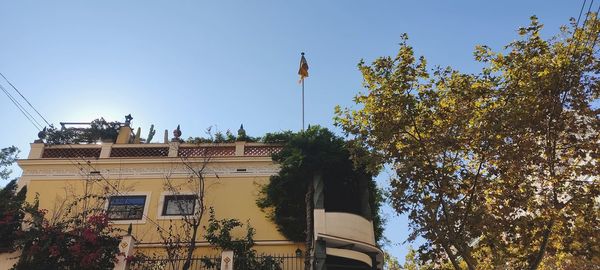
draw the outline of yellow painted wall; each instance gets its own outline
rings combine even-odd
[[[179,158],[141,159],[120,159],[111,158],[94,160],[88,165],[81,161],[58,159],[38,159],[20,160],[19,164],[23,169],[23,175],[19,185],[27,185],[29,202],[33,201],[37,194],[39,200],[40,208],[49,210],[48,218],[67,205],[87,193],[102,195],[108,193],[116,194],[115,187],[121,195],[141,192],[149,195],[145,222],[134,222],[132,234],[139,242],[137,250],[160,253],[156,246],[161,243],[156,223],[166,231],[172,223],[174,228],[178,227],[180,220],[161,219],[158,215],[162,209],[161,196],[165,191],[165,178],[169,177],[176,186],[180,186],[182,194],[195,190],[193,183],[188,184],[190,174]],[[234,218],[251,225],[256,231],[254,238],[256,242],[255,248],[259,253],[276,254],[293,254],[297,248],[303,249],[303,244],[290,242],[278,232],[275,226],[256,205],[259,186],[267,183],[274,166],[270,158],[232,158],[213,159],[205,170],[206,179],[205,200],[206,207],[198,239],[199,243],[198,254],[215,254],[215,250],[207,245],[203,238],[203,226],[207,225],[209,206],[214,208],[218,219],[225,218]],[[126,230],[130,222],[118,222],[114,226]],[[250,172],[236,173],[235,168],[251,168]],[[204,161],[198,160],[191,163],[196,168],[202,167]],[[243,236],[245,232],[244,227],[233,233],[237,236]],[[89,172],[96,170],[102,173],[102,177],[95,176]],[[92,206],[99,203],[90,200],[87,205]]]

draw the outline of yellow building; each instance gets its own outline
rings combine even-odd
[[[126,232],[131,223],[131,235],[135,238],[134,249],[149,254],[162,254],[164,242],[159,231],[172,230],[173,234],[182,233],[176,229],[183,216],[195,213],[199,210],[197,195],[204,194],[203,202],[206,209],[213,208],[217,218],[234,218],[249,224],[256,230],[254,248],[261,254],[296,254],[304,250],[304,243],[292,242],[285,238],[255,203],[261,185],[268,183],[269,177],[278,173],[278,167],[270,158],[272,153],[281,149],[281,145],[243,142],[215,144],[182,144],[178,138],[162,143],[141,144],[133,142],[131,130],[127,124],[121,127],[116,143],[48,145],[39,140],[32,144],[28,157],[17,162],[24,172],[19,181],[20,186],[27,185],[29,202],[38,197],[40,208],[49,210],[47,217],[60,216],[66,205],[87,194],[95,194],[109,197],[106,201],[84,200],[78,207],[100,207],[106,209],[112,224]],[[346,269],[342,265],[354,260],[361,268],[351,269],[381,269],[382,262],[381,251],[376,247],[372,222],[360,216],[347,213],[331,213],[317,207],[314,214],[315,224],[315,246],[322,246],[332,264],[328,269]],[[205,211],[198,236],[197,255],[218,255],[216,250],[204,240],[203,227],[207,225],[208,211]],[[199,177],[203,179],[203,187],[199,186]],[[204,188],[204,193],[199,193],[200,188]]]

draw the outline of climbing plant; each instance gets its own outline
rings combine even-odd
[[[279,231],[289,239],[296,241],[303,241],[306,237],[307,230],[305,197],[313,176],[314,172],[321,172],[325,185],[325,208],[330,211],[348,212],[363,215],[365,212],[361,201],[356,199],[361,195],[361,187],[368,188],[369,196],[370,215],[365,217],[374,221],[376,240],[382,239],[384,221],[378,212],[384,198],[372,178],[378,168],[373,166],[368,152],[356,148],[356,144],[351,141],[347,141],[328,130],[319,126],[313,126],[303,132],[294,133],[290,132],[285,132],[277,134],[269,134],[264,138],[284,143],[283,150],[273,155],[273,160],[281,166],[279,173],[271,177],[269,183],[262,188],[257,204],[263,211],[267,212],[270,219],[276,224]],[[329,190],[336,192],[327,192]]]

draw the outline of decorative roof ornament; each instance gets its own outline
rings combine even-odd
[[[39,139],[35,140],[34,143],[43,143],[43,140],[46,138],[47,134],[47,127],[44,127],[42,131],[38,132],[37,136],[38,136]]]
[[[174,142],[181,142],[180,136],[182,135],[181,128],[180,130],[180,126],[179,124],[175,130],[173,130],[173,134],[174,138],[171,140]]]
[[[129,114],[125,116],[125,125],[129,126],[131,122],[131,120],[134,118],[130,115],[132,114]]]
[[[237,133],[238,139],[241,138],[245,138],[246,136],[246,131],[244,129],[243,124],[241,124],[240,128],[239,128]]]

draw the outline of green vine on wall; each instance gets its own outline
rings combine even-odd
[[[335,135],[330,130],[318,126],[314,126],[302,132],[294,133],[289,131],[277,134],[267,134],[266,139],[285,143],[282,151],[273,155],[273,160],[280,165],[281,169],[278,174],[271,177],[270,182],[262,187],[257,204],[277,226],[278,230],[287,238],[294,241],[303,241],[306,236],[306,210],[305,199],[307,188],[314,176],[314,172],[322,171],[325,187],[325,207],[326,211],[355,213],[373,221],[375,236],[377,241],[383,240],[383,226],[385,221],[378,212],[384,200],[382,192],[377,186],[373,178],[374,174],[378,172],[378,167],[373,165],[373,156],[365,149],[360,148],[352,141],[347,141],[343,138]],[[358,198],[365,195],[364,188],[368,189],[368,199],[370,211],[366,211],[362,201]]]

